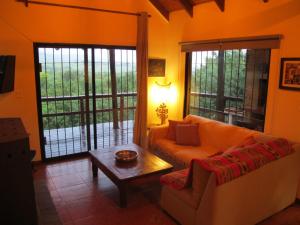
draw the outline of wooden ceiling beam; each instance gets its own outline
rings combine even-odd
[[[182,5],[187,13],[192,17],[193,17],[193,7],[192,3],[188,0],[180,0],[181,5]]]
[[[221,11],[224,12],[225,10],[225,0],[214,0]]]
[[[160,0],[149,0],[152,4],[161,14],[168,22],[169,20],[169,11],[158,1]]]

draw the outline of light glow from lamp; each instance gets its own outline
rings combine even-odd
[[[154,83],[157,84],[153,86],[152,91],[153,102],[156,104],[165,103],[167,103],[170,98],[170,90],[171,82],[170,82],[166,84],[161,84],[157,82]]]
[[[164,124],[166,120],[168,117],[168,112],[167,103],[171,98],[172,93],[171,90],[171,82],[160,84],[162,83],[155,82],[156,85],[153,86],[151,93],[153,101],[155,105],[159,105],[156,109],[156,114],[159,118],[161,120],[161,124]]]

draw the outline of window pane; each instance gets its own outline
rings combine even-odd
[[[270,49],[233,49],[222,51],[202,51],[192,52],[191,65],[191,73],[190,94],[189,109],[189,113],[202,116],[220,121],[250,128],[262,131],[264,126],[265,108],[266,104],[269,64]]]

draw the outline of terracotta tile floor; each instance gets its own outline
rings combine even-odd
[[[157,179],[145,182],[142,181],[130,188],[128,195],[128,207],[124,209],[118,208],[118,191],[116,187],[104,174],[99,171],[99,175],[97,179],[92,178],[91,164],[88,158],[79,159],[37,166],[34,175],[35,182],[42,182],[46,184],[50,192],[53,202],[61,220],[64,225],[141,225],[173,225],[177,223],[160,209],[158,204],[159,200],[160,186]],[[281,212],[259,224],[262,225],[300,225],[300,207],[298,203]]]
[[[130,225],[156,225],[161,224],[172,225],[176,223],[161,210],[158,204],[159,199],[160,187],[157,179],[145,182],[142,181],[137,184],[132,186],[129,190],[128,197],[128,207],[124,209],[118,208],[118,191],[116,187],[104,174],[99,171],[98,178],[94,180],[92,176],[91,164],[88,158],[80,159],[36,166],[34,174],[34,178],[36,182],[42,182],[46,183],[60,219],[64,225],[115,225],[119,224]]]

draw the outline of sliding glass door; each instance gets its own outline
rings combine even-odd
[[[35,53],[38,103],[39,107],[41,146],[43,150],[43,159],[49,159],[83,153],[92,149],[103,148],[132,142],[132,137],[133,117],[136,99],[136,71],[135,52],[134,48],[128,48],[78,45],[67,45],[35,44]]]
[[[93,80],[94,84],[94,88],[90,88],[95,92],[93,104],[93,116],[96,126],[94,126],[92,132],[94,140],[94,148],[102,148],[114,145],[120,145],[132,142],[133,134],[133,127],[134,113],[136,102],[136,54],[135,50],[121,49],[105,49],[95,48],[93,52],[95,76]]]

